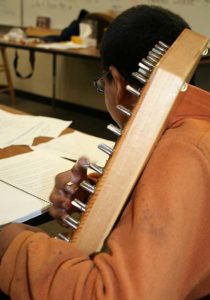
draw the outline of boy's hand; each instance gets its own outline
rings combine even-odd
[[[88,193],[83,190],[79,186],[82,181],[87,179],[87,167],[89,162],[85,157],[81,157],[76,163],[71,170],[64,172],[58,174],[55,179],[55,184],[52,192],[50,196],[50,201],[53,203],[50,209],[50,213],[53,217],[61,222],[63,226],[68,226],[62,221],[67,215],[70,210],[71,206],[71,201],[77,198],[82,201],[87,197]]]

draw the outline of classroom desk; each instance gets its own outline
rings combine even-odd
[[[58,49],[45,49],[40,47],[36,47],[38,46],[34,44],[25,44],[14,42],[9,42],[2,39],[0,39],[0,47],[9,48],[28,50],[31,50],[36,52],[47,53],[51,55],[52,55],[52,102],[53,106],[55,105],[56,95],[56,60],[58,55],[59,55],[78,58],[88,60],[99,60],[100,56],[99,49],[92,47],[76,49],[68,49],[64,50]]]
[[[25,44],[14,42],[9,42],[4,40],[0,38],[0,47],[19,49],[28,50],[32,50],[36,52],[45,53],[52,55],[52,103],[53,107],[55,106],[56,96],[56,65],[56,60],[58,55],[59,55],[78,58],[87,60],[99,60],[100,56],[99,49],[93,47],[76,49],[69,49],[63,50],[59,49],[46,49],[35,46],[37,45],[31,44]],[[202,57],[200,63],[201,64],[210,64],[210,48],[207,55]]]

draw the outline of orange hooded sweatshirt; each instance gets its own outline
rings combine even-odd
[[[168,127],[157,146],[143,173],[119,222],[108,239],[109,253],[100,253],[91,259],[72,245],[62,241],[51,238],[46,233],[34,233],[27,231],[20,233],[13,241],[3,257],[0,267],[0,288],[14,300],[68,300],[72,299],[81,300],[107,299],[112,300],[190,300],[197,299],[210,293],[210,94],[194,87],[189,87],[186,93],[180,93],[181,101]]]

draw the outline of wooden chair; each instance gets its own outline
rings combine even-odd
[[[14,105],[16,103],[16,99],[13,85],[10,72],[8,61],[7,62],[6,49],[4,47],[0,47],[0,50],[2,58],[2,63],[0,65],[0,72],[4,72],[7,80],[7,85],[0,85],[0,93],[7,92],[11,93],[10,94],[10,97],[12,105]]]

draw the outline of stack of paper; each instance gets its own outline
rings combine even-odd
[[[104,166],[108,158],[107,154],[106,154],[97,148],[98,145],[103,143],[107,145],[113,149],[114,142],[93,136],[88,135],[78,131],[71,132],[73,133],[63,135],[48,142],[31,148],[35,150],[39,149],[44,150],[50,153],[56,154],[58,156],[67,158],[75,160],[82,156],[86,156],[90,161],[95,163],[101,166]]]
[[[66,128],[71,124],[71,121],[64,121],[59,119],[39,116],[20,115],[16,114],[9,113],[2,110],[0,110],[0,137],[1,135],[0,144],[0,148],[4,148],[13,145],[26,145],[31,146],[35,137],[42,136],[52,137],[56,137]]]
[[[14,221],[24,221],[39,214],[48,209],[50,204],[49,200],[49,196],[53,188],[55,176],[59,173],[68,170],[72,168],[73,163],[71,162],[53,155],[38,150],[31,152],[0,160],[0,185],[1,189],[0,216],[0,225],[2,225]]]
[[[6,224],[13,222],[24,222],[28,220],[38,216],[45,212],[49,208],[49,204],[39,199],[34,196],[16,188],[4,182],[0,181],[0,189],[1,201],[0,205],[1,209],[0,210],[0,227]]]
[[[49,195],[52,190],[54,183],[54,178],[58,173],[69,169],[73,166],[73,162],[69,161],[42,151],[37,150],[28,153],[17,155],[13,157],[2,159],[0,161],[0,180],[5,182],[28,193],[33,195],[42,200],[49,202]]]

